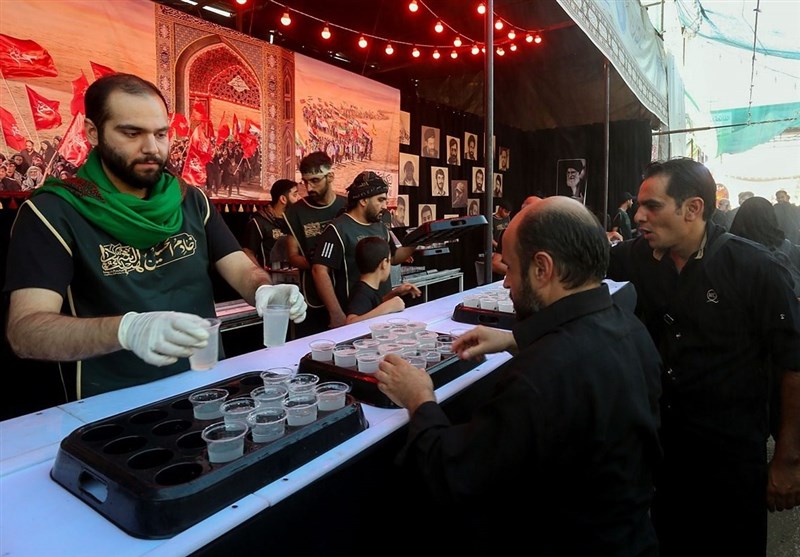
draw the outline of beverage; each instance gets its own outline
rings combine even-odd
[[[285,305],[269,305],[264,312],[263,331],[263,342],[265,347],[271,347],[284,346],[288,329],[289,315],[289,307]]]
[[[221,320],[218,318],[208,318],[206,320],[209,336],[207,344],[204,348],[196,349],[189,357],[190,366],[192,370],[208,370],[214,367],[218,363],[219,329]]]

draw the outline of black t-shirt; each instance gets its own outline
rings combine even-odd
[[[270,266],[270,252],[275,245],[279,238],[289,233],[288,225],[283,217],[278,217],[270,210],[256,212],[246,225],[243,240],[243,247],[247,248],[255,254],[258,261],[262,266]]]
[[[349,302],[345,315],[363,315],[379,306],[383,302],[382,297],[378,290],[375,289],[363,281],[360,280],[351,288]]]

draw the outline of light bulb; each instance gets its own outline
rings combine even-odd
[[[517,50],[517,47],[515,43],[512,43],[509,47],[509,49],[513,52]]]
[[[456,59],[458,56],[458,54],[456,50],[452,50],[450,56],[452,59]]]
[[[359,39],[358,42],[358,46],[361,48],[366,48],[368,43],[367,42],[366,38],[362,35]]]
[[[513,40],[516,38],[516,34],[514,30],[512,29],[508,32],[508,36],[507,34],[509,40]]]
[[[476,43],[475,45],[473,45],[471,49],[471,52],[473,55],[477,55],[480,51],[480,50]]]
[[[444,27],[441,21],[437,21],[434,28],[437,33],[442,33],[444,29]]]
[[[454,46],[459,47],[462,45],[462,41],[460,37],[461,36],[456,36],[456,37],[453,42]]]
[[[330,39],[331,35],[330,29],[329,28],[327,24],[322,28],[321,34],[322,38],[326,40]]]
[[[498,56],[504,56],[505,52],[505,51],[502,47],[498,47],[496,51]]]
[[[477,8],[477,12],[481,15],[482,15],[486,13],[486,6],[484,3],[480,3]]]
[[[412,13],[416,13],[417,12],[419,8],[416,0],[413,0],[409,3],[408,8]]]
[[[386,54],[388,55],[392,55],[394,51],[394,49],[391,43],[387,43],[387,45],[385,49]]]
[[[529,43],[533,42],[534,39],[532,35],[531,34],[527,34],[525,38],[525,41]]]
[[[502,30],[504,26],[504,24],[502,20],[498,19],[495,23],[495,28],[498,30]]]
[[[240,5],[245,5],[247,2],[247,0],[236,0],[236,3]]]
[[[281,23],[285,26],[289,26],[292,22],[289,12],[287,11],[288,12],[284,12],[281,18]]]
[[[439,59],[440,58],[440,54],[438,50],[434,50],[433,54],[433,58],[435,59]]]
[[[420,55],[420,51],[417,49],[419,48],[414,47],[412,51],[412,56],[416,58],[418,58]]]
[[[540,35],[536,35],[534,38],[534,42],[537,44],[540,44],[542,41],[542,39]]]

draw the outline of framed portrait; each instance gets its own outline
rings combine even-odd
[[[398,195],[396,207],[392,210],[391,223],[391,227],[405,227],[409,226],[409,218],[408,214],[409,200],[409,196],[406,194],[402,195]]]
[[[493,186],[492,185],[493,191],[493,197],[503,197],[503,175],[500,173],[494,173]]]
[[[440,130],[434,127],[422,126],[421,129],[421,156],[428,158],[439,158],[439,148]]]
[[[436,220],[436,205],[432,204],[420,204],[418,208],[418,221],[419,225]]]
[[[451,180],[451,204],[452,208],[465,208],[467,204],[468,190],[468,185],[467,180]]]
[[[477,135],[469,132],[465,132],[464,137],[464,160],[478,161],[477,140]]]
[[[410,113],[405,111],[400,111],[400,120],[399,143],[402,145],[410,145]]]
[[[449,165],[460,166],[461,162],[460,139],[452,136],[446,136],[447,156],[447,164]]]
[[[499,147],[498,166],[499,171],[505,171],[509,170],[510,166],[510,149],[506,147]]]
[[[481,215],[480,204],[480,199],[474,198],[469,198],[467,205],[467,215],[472,216]]]
[[[472,187],[471,192],[474,193],[481,194],[485,192],[485,173],[484,168],[480,167],[474,167],[472,170]]]
[[[431,195],[437,197],[445,197],[449,196],[449,181],[448,177],[449,173],[447,167],[431,166]]]
[[[399,153],[399,186],[404,186],[417,187],[419,184],[419,156],[417,155],[404,153]]]
[[[587,189],[588,179],[586,159],[580,158],[573,159],[559,159],[557,162],[557,175],[556,194],[561,195],[568,196],[578,200],[585,204],[585,198]]]

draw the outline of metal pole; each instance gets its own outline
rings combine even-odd
[[[609,229],[608,217],[609,193],[609,167],[610,151],[609,147],[610,141],[610,69],[608,60],[604,59],[604,68],[605,88],[604,92],[605,100],[604,129],[604,172],[603,181],[604,185],[603,208],[603,222],[605,230]]]
[[[485,237],[484,260],[484,270],[485,284],[489,284],[492,279],[492,269],[491,265],[493,248],[492,244],[493,234],[492,218],[493,208],[494,167],[493,160],[494,96],[494,49],[493,42],[494,26],[493,15],[494,0],[488,0],[486,4],[487,10],[485,16],[485,57],[484,112],[485,116],[484,127],[484,158],[485,162],[484,189],[484,212],[489,223]]]

